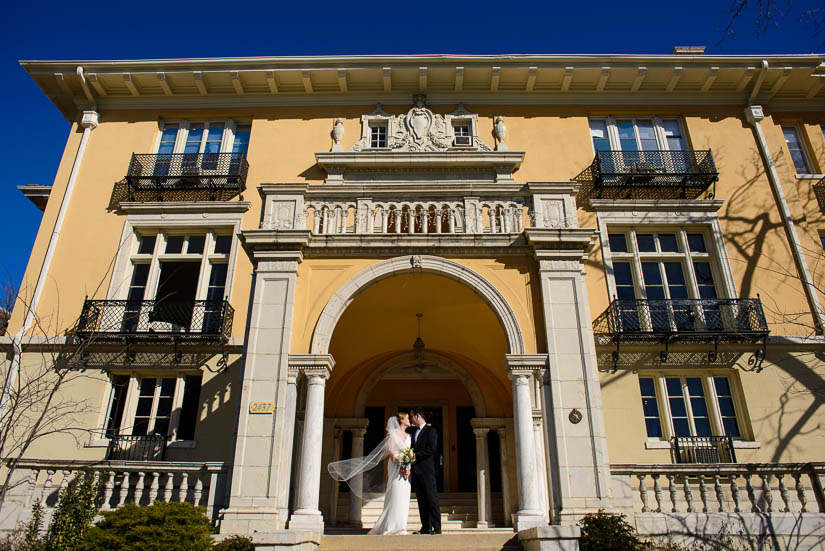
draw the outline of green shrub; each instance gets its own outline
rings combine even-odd
[[[39,501],[34,504],[32,511],[32,518],[25,530],[24,540],[29,551],[72,551],[76,550],[85,533],[90,527],[102,503],[102,492],[103,478],[92,473],[75,477],[59,495],[57,504],[49,526],[42,535],[43,508]]]
[[[250,539],[242,536],[230,536],[214,546],[213,551],[254,551],[254,545]]]
[[[211,524],[205,513],[205,509],[185,503],[169,503],[157,501],[153,505],[142,507],[129,503],[114,511],[103,513],[104,518],[88,530],[80,548],[81,551],[208,551],[212,549]]]
[[[580,551],[636,551],[650,549],[648,545],[637,538],[633,529],[626,521],[624,515],[611,514],[600,511],[596,513],[592,513],[583,517],[578,524],[581,528]]]

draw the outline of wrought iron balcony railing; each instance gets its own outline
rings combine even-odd
[[[710,150],[638,151],[601,150],[597,152],[592,167],[592,176],[599,198],[604,188],[621,188],[626,190],[629,198],[634,188],[642,188],[679,191],[680,197],[685,199],[688,189],[703,191],[718,180],[718,173]]]
[[[669,343],[675,341],[705,342],[714,344],[714,350],[708,354],[708,361],[716,361],[718,343],[749,343],[762,342],[763,349],[755,354],[756,370],[760,370],[764,354],[764,348],[769,332],[761,300],[757,299],[615,299],[605,311],[594,322],[594,333],[601,342],[613,342],[618,346],[613,356],[615,370],[618,361],[619,345],[623,342],[665,342],[665,350],[659,354],[662,361],[667,361]]]
[[[149,342],[165,339],[171,339],[175,341],[217,342],[226,343],[230,340],[234,310],[227,301],[205,300],[176,301],[172,300],[92,300],[86,299],[75,333],[80,337],[89,337],[102,341],[114,338],[119,341],[125,337],[133,341],[145,341]]]
[[[227,200],[243,192],[245,188],[248,169],[248,163],[244,153],[181,153],[177,154],[133,154],[126,177],[129,201],[144,201],[165,200],[178,201],[201,200]]]
[[[677,463],[736,463],[734,444],[732,436],[700,436],[680,437],[673,437],[672,445],[675,459]]]
[[[105,460],[140,461],[163,461],[165,454],[167,441],[165,436],[161,435],[145,435],[141,436],[125,435],[111,435],[109,439]]]

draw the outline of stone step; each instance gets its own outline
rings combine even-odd
[[[415,551],[422,550],[467,551],[517,551],[522,549],[515,534],[510,530],[480,532],[468,531],[459,534],[423,535],[397,535],[387,536],[365,535],[323,535],[318,551],[361,551],[365,550],[380,551]]]

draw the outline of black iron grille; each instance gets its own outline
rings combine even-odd
[[[764,338],[769,331],[760,299],[615,299],[605,313],[596,320],[595,334],[619,336],[624,340],[646,340],[661,336],[674,336],[687,339],[702,340],[709,338],[721,338],[725,340],[753,340]]]
[[[148,300],[135,301],[125,300],[90,300],[86,299],[75,333],[80,337],[93,336],[95,340],[104,340],[108,337],[139,337],[145,340],[151,340],[163,337],[172,337],[178,340],[213,341],[228,342],[231,332],[234,310],[227,301],[205,300],[192,301]]]
[[[626,188],[629,197],[633,188],[681,189],[681,196],[685,198],[688,189],[706,189],[718,180],[718,173],[710,150],[644,151],[631,151],[603,150],[597,152],[592,168],[592,174],[596,190],[600,193],[601,188]]]
[[[732,436],[700,436],[680,437],[673,437],[673,449],[674,457],[677,463],[736,463],[735,451]]]
[[[129,201],[145,201],[227,200],[243,192],[245,188],[248,169],[248,163],[244,153],[181,153],[177,154],[133,154],[126,179],[128,186]]]
[[[162,435],[146,435],[142,436],[122,435],[111,435],[107,449],[106,460],[141,461],[164,461],[166,446],[166,437]]]

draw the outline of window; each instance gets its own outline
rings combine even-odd
[[[798,128],[794,125],[783,125],[782,129],[785,141],[797,174],[812,174],[810,161],[806,151]]]
[[[825,234],[820,234],[820,239],[823,249],[825,249]]]
[[[220,230],[204,230],[185,232],[167,230],[156,232],[139,232],[130,260],[132,268],[130,283],[126,292],[126,314],[123,322],[125,330],[139,326],[155,331],[180,331],[197,330],[207,332],[216,332],[220,329],[222,302],[225,298],[228,273],[228,265],[232,244],[232,236]],[[202,307],[203,311],[194,316],[195,301],[206,300]],[[154,304],[147,304],[142,301],[154,299]]]
[[[668,440],[674,436],[682,437],[727,436],[741,439],[742,433],[731,377],[709,373],[686,376],[663,373],[659,374],[639,376],[639,383],[647,438]]]
[[[640,300],[638,309],[623,309],[622,323],[625,330],[651,330],[658,331],[695,329],[697,323],[705,323],[709,328],[722,323],[718,305],[712,300],[718,298],[715,270],[704,231],[679,227],[629,227],[631,228],[608,228],[608,246],[610,251],[616,298],[622,300]],[[691,301],[696,299],[709,299],[698,309]]]
[[[111,379],[111,389],[104,433],[108,439],[121,435],[138,436],[164,436],[173,440],[190,440],[194,439],[202,379],[201,375],[148,375],[134,374],[130,376],[114,375]]]
[[[154,171],[156,175],[166,175],[179,167],[184,174],[197,174],[203,171],[227,170],[226,166],[220,166],[219,153],[231,154],[229,172],[234,173],[239,170],[241,160],[245,155],[248,148],[251,128],[250,124],[239,124],[232,120],[223,121],[191,121],[163,122],[157,149],[158,156]],[[176,158],[171,154],[184,154]]]
[[[472,146],[472,127],[470,121],[454,121],[452,125],[454,138],[454,146]]]
[[[384,148],[388,147],[387,134],[387,123],[375,122],[370,124],[370,148]]]
[[[682,126],[679,119],[665,119],[657,117],[639,118],[620,118],[608,117],[590,119],[590,133],[595,151],[609,150],[630,151],[659,151],[663,150],[678,151],[686,149],[686,142],[683,136]]]

